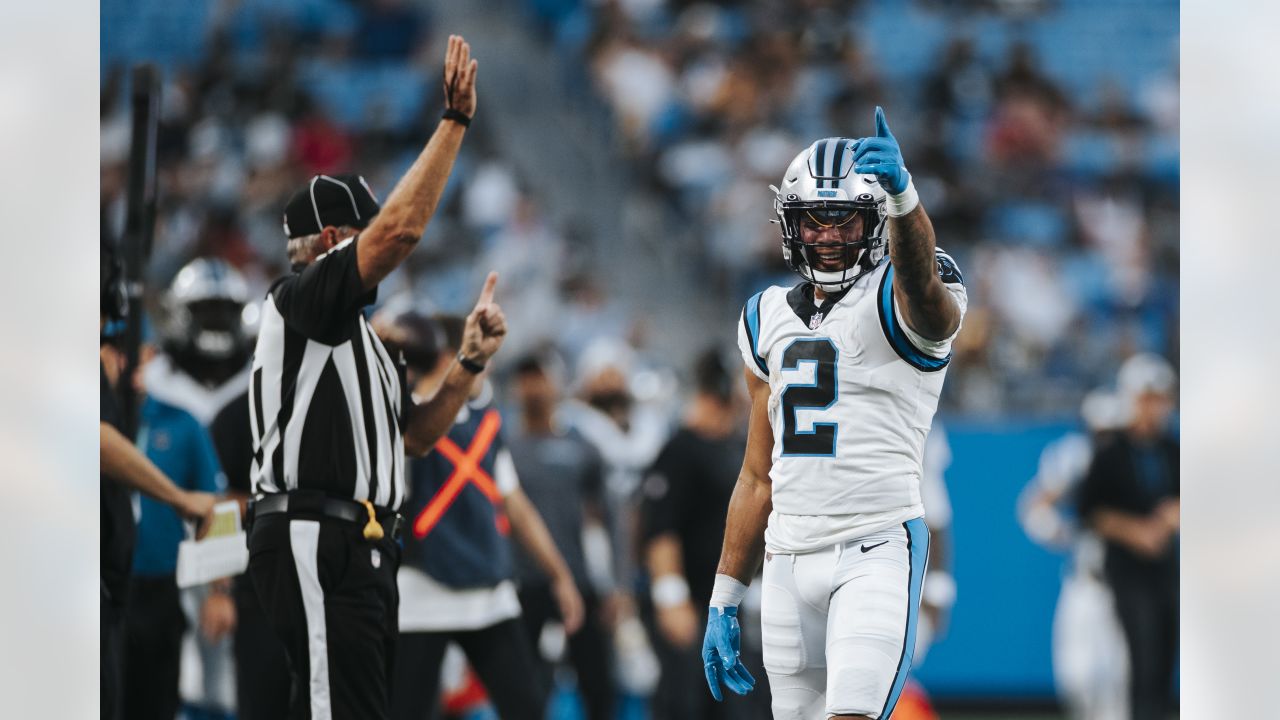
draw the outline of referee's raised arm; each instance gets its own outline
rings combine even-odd
[[[361,234],[357,255],[360,276],[366,289],[373,288],[407,257],[421,238],[442,194],[476,105],[475,81],[478,62],[470,57],[470,47],[460,36],[450,35],[444,70],[445,113],[425,148],[388,197],[381,211]]]

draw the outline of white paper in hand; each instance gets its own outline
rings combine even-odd
[[[176,581],[179,588],[187,588],[243,573],[248,564],[248,553],[245,533],[242,528],[238,501],[227,501],[215,506],[209,534],[202,540],[187,539],[179,543],[176,573]]]

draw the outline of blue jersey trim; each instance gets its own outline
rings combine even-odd
[[[902,523],[907,535],[907,543],[910,566],[907,621],[904,636],[904,644],[894,679],[884,706],[878,717],[883,719],[891,717],[904,686],[910,670],[914,652],[922,586],[929,555],[930,533],[922,517]]]
[[[923,372],[933,372],[944,369],[950,362],[952,356],[951,352],[945,358],[936,358],[925,353],[911,343],[901,325],[894,309],[892,284],[893,268],[890,264],[886,269],[881,281],[878,298],[878,310],[882,328],[891,346],[900,357],[910,365]]]
[[[759,303],[764,291],[761,291],[752,296],[747,302],[743,314],[743,320],[747,333],[753,358],[759,369],[766,376],[770,375],[767,364],[759,352],[760,320],[760,314]]]

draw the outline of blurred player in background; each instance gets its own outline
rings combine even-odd
[[[1109,443],[1122,420],[1117,396],[1102,388],[1089,392],[1081,405],[1081,415],[1088,433],[1072,432],[1050,443],[1041,454],[1038,470],[1018,499],[1018,518],[1028,537],[1049,551],[1071,551],[1070,567],[1062,583],[1053,623],[1053,666],[1058,692],[1074,720],[1124,720],[1129,717],[1127,646],[1116,615],[1113,596],[1105,578],[1102,541],[1075,516],[1078,494],[1096,451]]]
[[[912,665],[918,666],[922,664],[930,647],[944,637],[950,613],[955,601],[957,591],[955,581],[951,571],[954,563],[953,554],[952,507],[945,477],[952,460],[951,450],[944,427],[936,421],[925,441],[920,490],[925,513],[925,521],[930,533],[930,544],[927,573],[922,587],[921,610]]]
[[[663,668],[654,703],[654,717],[676,720],[770,717],[767,685],[746,698],[730,698],[723,704],[715,703],[688,669],[698,664],[700,609],[709,603],[718,555],[716,546],[724,534],[724,520],[745,448],[743,400],[734,391],[733,376],[714,348],[699,355],[694,368],[694,391],[680,427],[663,448],[644,480],[641,519],[644,557],[649,576],[655,644]],[[752,633],[744,654],[759,661],[759,635]]]
[[[669,417],[660,399],[644,401],[632,390],[641,372],[635,352],[626,344],[610,338],[600,338],[588,346],[579,358],[576,397],[562,406],[565,423],[593,444],[605,461],[605,494],[608,514],[612,517],[610,536],[589,529],[585,547],[589,568],[598,585],[613,587],[602,612],[615,629],[616,679],[623,694],[633,698],[650,696],[659,678],[658,662],[634,603],[638,580],[638,495],[642,477],[657,455],[669,433]]]
[[[722,684],[743,695],[756,683],[740,659],[738,607],[763,555],[762,637],[775,718],[889,718],[911,668],[929,541],[919,484],[924,446],[968,296],[954,260],[936,247],[933,230],[881,108],[877,108],[874,137],[821,139],[799,153],[786,170],[775,200],[786,261],[804,280],[794,288],[772,287],[750,298],[744,309],[738,335],[752,407],[747,450],[730,505],[723,548],[712,594],[703,651],[704,669],[712,694],[720,699]]]
[[[604,461],[594,446],[575,430],[564,427],[557,418],[564,365],[551,355],[529,355],[515,364],[514,391],[520,414],[520,428],[507,439],[524,490],[543,519],[570,569],[584,602],[584,619],[579,631],[567,637],[567,656],[577,675],[577,686],[588,720],[612,720],[614,711],[612,624],[605,615],[603,599],[614,591],[610,581],[597,583],[588,569],[583,536],[589,526],[606,534],[611,523],[604,496]],[[524,622],[532,642],[539,647],[550,623],[565,622],[556,603],[557,591],[529,554],[518,547],[516,567]]]
[[[248,321],[250,296],[246,279],[224,260],[199,257],[183,267],[174,278],[163,299],[158,329],[162,351],[145,367],[144,381],[149,397],[189,413],[208,432],[218,414],[249,390],[249,364],[255,327]],[[182,699],[193,710],[215,718],[228,716],[236,710],[235,667],[230,633],[195,633],[203,618],[232,631],[236,622],[235,603],[230,594],[231,581],[221,581],[212,585],[186,589],[180,593],[189,631],[183,648]]]
[[[945,473],[951,462],[951,449],[943,425],[935,421],[925,442],[920,489],[925,512],[925,521],[930,533],[930,546],[927,571],[921,593],[921,603],[912,663],[913,670],[922,665],[930,648],[944,636],[956,594],[956,584],[951,572],[953,540],[951,503],[945,480]],[[931,705],[927,691],[914,677],[909,677],[895,710],[896,720],[936,720],[937,716]]]
[[[1127,420],[1123,431],[1095,452],[1078,497],[1079,515],[1105,542],[1105,575],[1114,595],[1116,609],[1129,648],[1130,708],[1133,720],[1156,720],[1165,718],[1173,700],[1173,681],[1179,641],[1179,552],[1180,502],[1179,445],[1168,426],[1173,407],[1175,373],[1167,361],[1150,354],[1138,354],[1125,361],[1117,374],[1117,388]]]
[[[401,599],[396,669],[391,688],[393,719],[415,720],[434,716],[439,702],[440,675],[446,647],[451,641],[460,644],[501,718],[542,720],[548,696],[520,615],[509,536],[511,531],[551,580],[553,594],[568,633],[576,632],[582,621],[582,602],[570,571],[540,516],[520,489],[514,463],[499,432],[502,422],[484,371],[475,375],[470,397],[433,451],[409,462],[410,495],[404,510],[410,527],[405,539],[405,561],[396,577]],[[442,315],[433,320],[408,310],[388,317],[375,317],[373,325],[391,354],[403,352],[408,365],[406,379],[422,402],[435,395],[463,344],[464,318]]]

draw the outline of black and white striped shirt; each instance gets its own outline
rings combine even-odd
[[[401,426],[411,402],[405,387],[403,365],[394,361],[364,318],[363,308],[374,301],[377,289],[365,292],[357,270],[356,237],[342,242],[303,270],[276,281],[266,297],[252,368],[250,414],[254,451],[251,473],[254,492],[274,493],[301,489],[320,490],[333,497],[353,499],[395,509],[405,499],[404,450]]]

